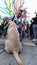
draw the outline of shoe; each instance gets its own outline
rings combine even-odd
[[[32,42],[37,42],[37,39],[33,39]]]

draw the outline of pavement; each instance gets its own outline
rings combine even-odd
[[[21,54],[19,54],[19,56],[22,60],[24,65],[37,65],[37,47],[32,41],[27,39],[23,39],[22,44]],[[18,64],[13,54],[8,54],[4,52],[1,54],[0,55],[0,65],[18,65]],[[2,49],[3,50],[5,46],[4,44],[6,39],[1,38],[3,39],[1,39],[0,37],[0,53]]]

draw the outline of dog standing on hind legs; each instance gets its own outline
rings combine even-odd
[[[7,33],[8,33],[6,42],[5,43],[5,50],[7,53],[11,53],[9,52],[13,53],[19,65],[23,65],[23,63],[18,54],[20,52],[21,48],[21,43],[19,37],[19,35],[16,24],[14,22],[10,21],[9,23],[9,27]]]

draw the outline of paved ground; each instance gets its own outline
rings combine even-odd
[[[31,40],[25,39],[22,41],[22,47],[21,54],[19,54],[19,55],[22,60],[24,64],[25,65],[37,65],[37,47],[33,42],[32,44]],[[0,65],[18,65],[15,58],[12,54],[6,54],[5,52],[1,54],[0,55]],[[0,39],[0,52],[3,48],[4,50],[4,45],[5,39]]]

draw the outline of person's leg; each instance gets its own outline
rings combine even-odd
[[[20,35],[19,34],[20,40],[21,42],[22,40],[22,29],[21,25],[19,26],[18,24],[18,31]]]
[[[30,26],[30,39],[33,39],[33,28],[34,27]]]
[[[24,37],[24,31],[22,29],[22,40]]]
[[[36,39],[37,35],[37,25],[33,25],[33,29],[34,39]]]
[[[37,46],[37,25],[33,25],[33,29],[34,39],[32,40]]]

